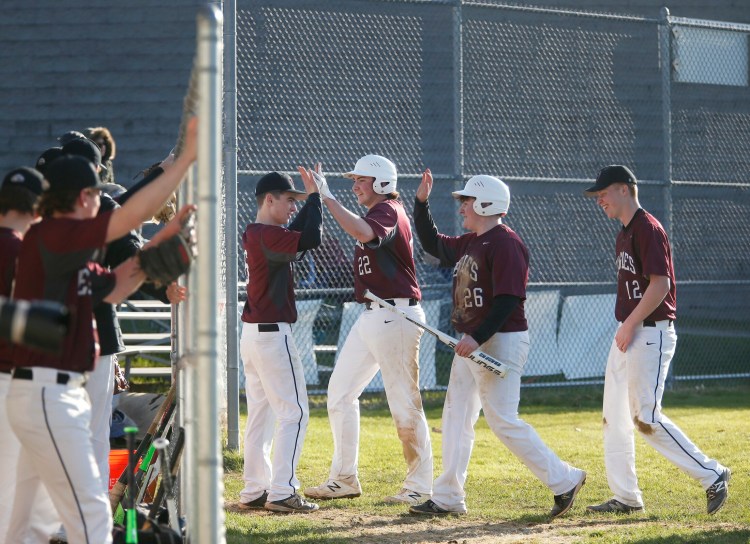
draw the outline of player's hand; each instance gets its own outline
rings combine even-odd
[[[417,200],[423,203],[427,201],[431,192],[433,185],[433,178],[431,172],[428,167],[423,173],[421,182],[417,190],[416,195]]]
[[[627,349],[631,342],[634,334],[634,326],[625,321],[621,324],[616,333],[615,338],[615,342],[619,350],[624,353]]]
[[[305,168],[299,165],[297,168],[302,180],[303,184],[308,195],[310,194],[319,192],[319,188],[318,185],[313,177],[313,171]]]
[[[479,345],[473,337],[469,335],[464,335],[461,339],[457,344],[455,348],[455,353],[462,357],[466,357],[478,349]]]
[[[144,248],[156,245],[180,232],[192,213],[196,212],[197,206],[189,204],[182,207],[177,213],[174,218],[170,221],[160,230],[154,236],[144,247]],[[192,236],[196,236],[194,232]]]
[[[177,282],[173,282],[169,284],[166,290],[166,295],[168,299],[171,304],[178,304],[186,300],[187,294],[187,287],[179,285]]]

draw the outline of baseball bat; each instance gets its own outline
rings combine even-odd
[[[159,453],[162,460],[162,482],[151,505],[148,517],[142,529],[146,530],[154,523],[162,502],[166,499],[170,527],[177,532],[180,532],[176,503],[173,496],[174,482],[178,472],[184,447],[185,439],[183,429],[177,427],[175,445],[167,468],[166,453],[166,446],[170,443],[166,440],[160,443],[164,449]]]
[[[173,383],[170,388],[155,417],[150,425],[144,438],[141,442],[135,455],[136,460],[141,458],[148,449],[154,436],[160,428],[162,421],[168,422],[168,417],[164,418],[167,412],[174,403],[176,391],[176,383]],[[127,486],[128,474],[122,473],[118,480],[109,493],[110,506],[113,514],[117,511],[118,506],[122,500]]]
[[[125,540],[126,544],[137,544],[138,540],[135,505],[133,498],[133,494],[129,493],[125,506],[126,518],[126,531]],[[133,470],[135,465],[134,444],[135,435],[138,431],[137,427],[126,427],[124,430],[127,438],[128,456],[128,465],[126,470],[128,483],[129,487],[132,487],[133,481]]]
[[[432,334],[441,342],[454,349],[459,341],[450,336],[413,317],[400,308],[387,302],[369,291],[365,289],[363,296],[384,308],[403,317],[412,323]],[[502,378],[507,374],[507,366],[503,363],[478,349],[465,357]]]

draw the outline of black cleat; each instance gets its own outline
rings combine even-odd
[[[247,502],[240,502],[240,509],[263,509],[267,500],[268,496],[268,492],[265,490],[261,496],[251,501]]]
[[[578,493],[585,483],[586,479],[586,473],[584,472],[580,481],[574,488],[563,494],[554,496],[554,504],[550,512],[550,517],[555,518],[561,516],[570,510]]]
[[[587,510],[599,513],[614,513],[629,514],[637,512],[644,512],[644,506],[633,506],[627,505],[613,498],[601,504],[588,506]]]
[[[426,515],[450,515],[448,514],[462,515],[466,513],[465,511],[453,511],[444,509],[440,507],[431,500],[428,500],[421,504],[411,506],[408,511],[413,514]]]
[[[296,493],[284,499],[265,503],[264,508],[271,511],[286,513],[309,513],[319,509],[319,505],[307,501]]]
[[[729,469],[726,469],[718,479],[706,490],[707,502],[707,513],[711,515],[719,511],[724,505],[728,497],[728,483],[731,474]]]

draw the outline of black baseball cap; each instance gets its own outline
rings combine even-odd
[[[66,145],[68,143],[77,139],[87,139],[86,135],[79,131],[69,131],[57,138],[62,146]]]
[[[604,189],[615,183],[623,183],[631,185],[636,185],[637,181],[635,176],[631,170],[625,166],[621,165],[611,165],[605,167],[599,171],[594,185],[584,191],[588,196]]]
[[[97,144],[85,137],[82,139],[75,139],[63,145],[62,150],[63,154],[76,155],[81,156],[87,159],[94,164],[95,167],[100,167],[105,170],[106,170],[102,163],[101,149]]]
[[[88,188],[96,188],[101,189],[104,185],[101,181],[92,163],[84,157],[77,155],[63,155],[50,163],[47,168],[45,176],[49,184],[49,191],[77,190],[79,191]]]
[[[306,195],[306,191],[300,191],[295,189],[292,179],[287,175],[276,172],[270,172],[259,179],[256,186],[255,195],[259,196],[268,192],[275,191],[287,192],[299,195]]]
[[[63,155],[62,147],[51,147],[44,151],[39,157],[36,162],[36,170],[44,174],[48,165],[54,160],[59,157]]]
[[[13,186],[22,187],[37,195],[41,195],[44,189],[44,179],[41,173],[34,169],[27,167],[21,167],[10,171],[6,174],[0,187],[0,191],[5,188]]]

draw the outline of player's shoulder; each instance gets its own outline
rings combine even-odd
[[[666,232],[660,221],[652,214],[643,209],[643,213],[638,214],[635,218],[634,225],[638,231],[641,231],[645,233],[653,233],[666,236]]]

